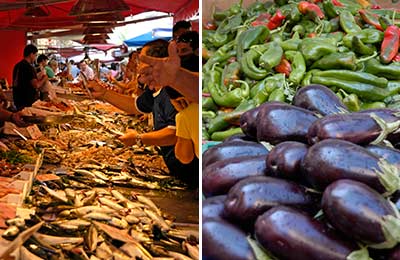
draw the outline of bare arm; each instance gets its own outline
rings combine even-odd
[[[46,82],[48,79],[47,75],[43,76],[40,80],[36,79],[32,79],[31,81],[31,85],[36,89],[38,89],[42,87]]]
[[[88,84],[89,89],[92,91],[92,95],[97,99],[103,100],[107,102],[124,111],[129,114],[135,114],[137,115],[142,113],[137,110],[135,103],[136,105],[136,99],[132,97],[127,95],[123,95],[111,90],[104,88],[95,81],[89,81]]]
[[[175,136],[176,130],[173,128],[166,127],[164,128],[159,130],[146,133],[140,135],[143,144],[148,145],[167,146],[174,145],[176,142],[176,134]],[[138,134],[136,130],[131,130],[124,135],[119,137],[119,138],[124,144],[129,146],[132,145],[136,144],[136,138]]]
[[[180,137],[177,137],[177,140],[175,148],[175,155],[178,160],[182,163],[185,164],[189,164],[194,158],[195,157],[194,148],[193,142],[189,139],[184,138]]]

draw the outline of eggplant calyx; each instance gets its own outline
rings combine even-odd
[[[388,123],[384,120],[378,116],[374,113],[371,113],[370,115],[375,121],[379,126],[381,128],[381,132],[379,135],[371,144],[378,144],[385,140],[388,134],[392,133],[399,129],[400,125],[400,120],[394,122]]]
[[[376,244],[372,245],[368,245],[372,248],[381,249],[389,249],[394,247],[400,240],[400,219],[394,216],[390,215],[385,215],[387,216],[384,216],[381,224],[382,228],[382,230],[386,239],[383,243]]]
[[[387,191],[382,195],[386,197],[390,195],[396,191],[400,188],[400,179],[399,172],[398,168],[394,165],[387,162],[385,159],[381,158],[378,163],[379,170],[374,169],[375,172],[378,176],[380,182],[385,189]]]
[[[369,255],[368,251],[366,247],[362,247],[361,249],[351,252],[346,258],[346,260],[373,260],[373,259],[369,257]]]
[[[268,252],[263,248],[261,247],[257,241],[253,239],[249,236],[247,236],[247,240],[254,254],[256,260],[277,260],[277,258],[273,256],[272,255],[272,254]]]
[[[340,107],[338,107],[336,106],[339,111],[333,114],[347,114],[350,112],[345,109],[346,108]]]
[[[270,152],[274,147],[274,145],[273,145],[268,142],[261,141],[260,143]]]

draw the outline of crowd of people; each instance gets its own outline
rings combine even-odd
[[[104,65],[100,66],[100,77],[96,78],[94,71],[84,60],[76,66],[71,60],[67,68],[68,75],[71,79],[83,77],[91,91],[94,98],[107,102],[131,115],[151,114],[153,121],[153,131],[145,133],[139,133],[133,129],[118,138],[126,145],[152,145],[159,146],[163,159],[171,174],[175,175],[185,182],[192,188],[198,188],[199,154],[199,110],[198,101],[199,57],[198,53],[199,43],[199,36],[197,32],[191,30],[191,22],[181,21],[176,23],[173,29],[173,38],[170,42],[163,40],[156,40],[145,44],[142,48],[130,53],[128,62],[124,66],[120,75],[113,74],[111,70]],[[24,59],[15,65],[13,73],[13,93],[14,103],[18,111],[33,104],[39,98],[46,99],[52,96],[50,88],[52,81],[57,80],[58,70],[58,65],[55,60],[48,61],[47,55],[37,55],[38,51],[34,45],[27,45],[24,51]],[[5,115],[6,120],[12,120],[23,125],[20,112]],[[106,81],[111,87],[105,87],[102,81]],[[38,63],[36,68],[31,64]],[[2,118],[0,110],[0,121]]]

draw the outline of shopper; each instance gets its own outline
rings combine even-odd
[[[183,21],[178,21],[173,27],[173,40],[179,39],[178,38],[179,36],[185,32],[191,30],[191,23],[189,21],[181,20]]]
[[[198,118],[199,108],[197,103],[189,101],[178,92],[174,89],[170,87],[164,87],[170,99],[173,106],[178,112],[176,116],[176,131],[177,141],[175,147],[175,152],[176,156],[182,163],[186,164],[191,162],[196,157],[198,160],[199,156],[199,125]]]
[[[38,50],[35,45],[27,45],[24,49],[23,53],[24,57],[21,61],[14,66],[13,73],[13,96],[14,104],[18,110],[31,106],[39,97],[39,89],[46,83],[48,79],[46,74],[42,79],[38,80],[36,72],[32,64],[36,61],[36,58]]]
[[[74,60],[70,60],[69,62],[70,66],[70,73],[73,79],[74,79],[78,76],[80,71],[75,63],[75,61]]]
[[[194,31],[187,31],[180,35],[177,40],[177,50],[178,54],[181,59],[181,67],[182,67],[189,70],[193,72],[199,72],[199,58],[198,54],[199,42],[199,36],[198,32]]]
[[[199,167],[198,161],[194,160],[188,164],[181,163],[175,156],[175,146],[176,140],[175,131],[175,117],[177,112],[171,103],[165,89],[158,86],[153,90],[147,87],[143,89],[143,93],[137,97],[133,97],[119,94],[113,91],[107,90],[92,81],[89,85],[93,90],[92,94],[96,97],[104,100],[123,110],[130,114],[134,114],[153,113],[153,117],[154,131],[146,133],[140,134],[135,131],[130,131],[119,138],[127,145],[140,144],[160,146],[161,154],[171,174],[181,177],[185,182],[187,176],[196,176],[197,179]],[[140,54],[157,57],[166,57],[168,54],[168,42],[161,40],[155,40],[145,45]],[[139,67],[145,65],[139,63]],[[193,183],[189,184],[193,187]]]

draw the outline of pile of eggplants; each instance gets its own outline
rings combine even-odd
[[[267,102],[256,108],[245,112],[239,120],[244,134],[235,135],[205,151],[203,155],[203,167],[202,184],[204,197],[202,214],[203,228],[203,259],[256,259],[309,260],[400,259],[400,152],[396,141],[400,126],[400,111],[385,108],[360,112],[349,112],[340,99],[328,87],[321,85],[307,85],[295,94],[292,104],[280,102]]]
[[[238,119],[243,112],[259,106],[265,102],[278,101],[292,104],[293,94],[302,87],[311,84],[323,84],[334,91],[327,96],[317,89],[309,96],[321,96],[312,104],[302,99],[298,100],[298,105],[307,104],[304,108],[312,111],[317,106],[323,116],[326,112],[341,111],[343,107],[324,107],[324,99],[336,94],[352,112],[375,108],[400,108],[400,11],[398,1],[392,0],[390,9],[384,9],[378,5],[366,0],[295,0],[253,1],[246,7],[242,6],[242,0],[232,1],[231,7],[225,10],[214,9],[210,21],[204,23],[202,32],[203,64],[202,71],[203,78],[202,95],[203,140],[221,141],[228,136],[247,131],[255,127],[240,128]],[[289,112],[301,114],[298,124],[307,124],[313,120],[313,115],[290,109]],[[370,136],[360,136],[360,142],[367,143],[376,138],[372,132]],[[295,136],[293,140],[302,142],[303,134],[299,126],[299,132],[292,132]],[[264,135],[280,126],[274,125],[260,130]],[[282,106],[280,112],[276,111],[271,117],[285,112],[286,108]],[[326,133],[322,132],[310,137],[315,140]],[[352,119],[354,123],[365,118],[361,117]],[[385,7],[389,8],[390,1],[385,1]],[[281,141],[274,138],[273,142],[277,143]]]

